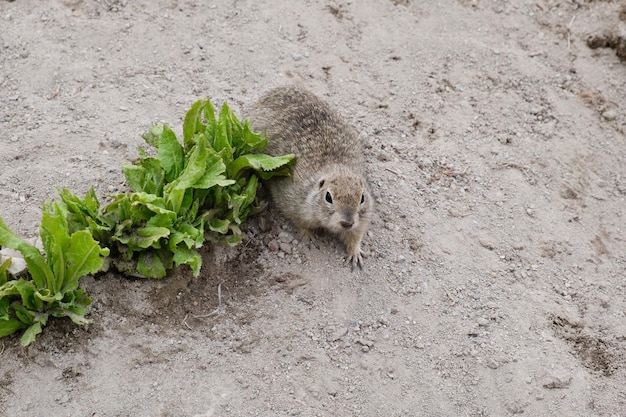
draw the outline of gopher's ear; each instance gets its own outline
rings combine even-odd
[[[321,179],[319,183],[319,187],[320,189],[324,186],[325,182],[325,179]]]

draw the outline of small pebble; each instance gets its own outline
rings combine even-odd
[[[488,320],[482,317],[481,317],[477,319],[477,324],[482,327],[484,327],[488,326],[489,322]]]
[[[602,115],[603,118],[608,121],[612,121],[616,119],[617,117],[617,113],[615,110],[611,109],[610,109],[603,112]]]
[[[271,240],[267,245],[270,251],[275,252],[276,252],[280,249],[280,245],[278,241],[276,240]]]
[[[279,233],[278,238],[281,241],[279,242],[290,243],[293,241],[293,237],[290,233],[282,231],[282,232]]]
[[[292,252],[292,247],[290,244],[281,242],[280,244],[280,248],[283,252],[287,254],[291,254]]]

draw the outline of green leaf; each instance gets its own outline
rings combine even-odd
[[[189,188],[184,191],[183,196],[179,210],[177,214],[177,222],[185,218],[190,209],[194,202],[194,189]]]
[[[18,280],[12,280],[8,281],[1,286],[0,287],[0,299],[6,297],[15,296],[20,294],[18,289],[17,287],[20,282],[25,281],[22,279]]]
[[[207,154],[208,156],[206,137],[203,135],[199,135],[197,144],[193,146],[186,161],[184,169],[178,178],[164,187],[164,196],[167,207],[176,213],[179,213],[181,208],[186,189],[193,188],[194,184],[203,177],[206,169]]]
[[[95,240],[99,241],[105,246],[109,244],[109,236],[114,226],[114,222],[99,214],[93,215],[93,216],[87,213],[77,212],[79,213],[74,212],[74,208],[68,208],[67,218],[68,226],[68,230],[70,234],[80,230],[89,230],[92,234]]]
[[[146,249],[151,247],[156,248],[160,248],[160,240],[169,236],[170,232],[169,228],[161,227],[145,227],[134,230],[133,233],[116,236],[116,240],[128,246],[129,250],[139,250]]]
[[[123,163],[123,171],[127,182],[133,191],[156,194],[160,194],[165,181],[165,173],[160,161],[155,158],[147,157],[142,159],[138,164]]]
[[[172,212],[157,214],[150,218],[146,224],[146,227],[160,227],[169,229],[173,227],[173,223],[176,219],[176,215]]]
[[[272,171],[257,171],[256,174],[257,175],[263,180],[268,180],[275,177],[287,177],[291,176],[291,168],[288,166],[284,166]]]
[[[215,151],[222,154],[224,158],[224,163],[228,164],[233,160],[232,139],[232,132],[230,110],[225,102],[221,109],[217,123],[214,138],[212,144]]]
[[[0,338],[7,336],[16,332],[17,331],[28,327],[28,325],[17,319],[8,319],[6,320],[0,320]]]
[[[227,179],[225,174],[226,172],[226,166],[218,154],[210,147],[207,151],[207,156],[204,174],[193,184],[193,188],[208,189],[216,186],[225,187],[236,182],[232,179]]]
[[[196,133],[199,132],[202,127],[201,119],[203,100],[199,100],[192,104],[190,110],[186,114],[183,124],[183,141],[185,150],[189,150],[194,144],[193,138]]]
[[[48,276],[47,288],[54,292],[58,292],[62,286],[67,265],[66,256],[66,249],[68,245],[69,237],[69,233],[65,207],[58,202],[44,204],[42,220],[40,226],[40,234],[47,259],[47,262],[53,273]]]
[[[37,322],[36,322],[30,326],[24,333],[21,339],[21,342],[22,346],[27,346],[33,342],[35,340],[36,336],[42,332],[41,323]]]
[[[92,186],[86,194],[84,200],[78,197],[67,189],[58,190],[59,195],[67,210],[67,214],[68,228],[70,233],[88,228],[95,234],[101,236],[103,231],[111,230],[111,225],[99,214],[100,204]]]
[[[12,306],[14,310],[16,316],[19,320],[28,325],[32,325],[37,319],[37,314],[21,305],[16,303],[15,302]]]
[[[53,304],[63,299],[64,294],[62,292],[52,293],[49,289],[36,290],[36,288],[32,294],[33,298],[38,305],[34,306],[30,306],[25,303],[23,304],[28,307],[40,311],[44,310],[44,303]]]
[[[124,163],[122,168],[126,181],[131,189],[138,192],[142,192],[149,191],[146,183],[147,179],[146,178],[147,174],[146,169],[142,166],[137,165],[128,163]]]
[[[153,125],[150,130],[143,135],[142,136],[146,143],[156,148],[156,143],[159,137],[161,137],[163,133],[163,125]],[[140,146],[139,151],[139,157],[143,159],[146,155],[145,151]]]
[[[15,288],[20,295],[23,307],[30,310],[41,311],[44,309],[44,301],[41,299],[35,296],[37,289],[33,281],[20,279],[20,280],[16,282]]]
[[[7,258],[5,261],[0,263],[0,287],[6,283],[8,279],[8,274],[9,274],[8,270],[11,265],[12,261],[12,258]],[[2,258],[0,256],[0,262]]]
[[[78,282],[81,277],[98,272],[103,264],[102,256],[109,256],[109,250],[101,248],[88,231],[78,231],[71,236],[66,247],[67,269],[66,274],[63,278],[61,290],[63,292],[74,290],[78,287]]]
[[[184,158],[183,149],[178,140],[174,132],[166,126],[163,126],[163,133],[158,144],[158,158],[165,172],[165,177],[167,182],[171,182],[178,177],[184,167]]]
[[[234,234],[230,235],[226,235],[219,240],[222,241],[226,243],[231,246],[234,246],[238,244],[242,241],[242,235],[240,234]]]
[[[184,120],[183,127],[183,141],[185,151],[189,151],[197,142],[195,134],[204,133],[212,137],[212,132],[215,121],[214,108],[209,100],[199,100],[195,102],[187,113]],[[203,115],[209,125],[204,124],[202,120]]]
[[[213,218],[208,222],[208,226],[210,230],[221,234],[225,234],[229,231],[228,227],[231,221],[224,219]]]
[[[232,219],[238,224],[240,224],[246,220],[250,205],[252,204],[255,198],[258,185],[258,179],[256,176],[252,176],[245,188],[240,194],[236,194],[232,196]]]
[[[193,247],[200,248],[203,241],[203,232],[202,228],[198,228],[188,223],[182,223],[178,226],[178,230],[183,233],[191,239],[194,243],[188,246],[189,248]]]
[[[10,318],[9,309],[10,301],[8,297],[0,297],[0,324],[2,321],[6,321],[12,319]]]
[[[207,136],[213,136],[213,132],[215,128],[216,122],[215,113],[215,109],[212,103],[208,100],[204,100],[202,105],[203,107],[203,115],[206,122],[204,126],[204,131]]]
[[[182,247],[178,249],[174,255],[173,259],[175,264],[178,266],[184,264],[186,264],[190,266],[195,277],[199,275],[202,262],[202,258],[196,250]]]
[[[167,238],[170,234],[170,229],[165,227],[145,227],[137,230],[137,235],[138,239],[137,244],[140,247],[147,248],[151,246],[155,242],[163,238]]]
[[[247,169],[252,169],[256,171],[273,171],[279,168],[287,165],[291,163],[295,160],[295,155],[292,154],[276,157],[263,154],[247,154],[239,157],[228,165],[227,171],[230,178],[238,178],[242,170]]]
[[[86,218],[89,226],[88,229],[92,234],[95,240],[99,242],[103,246],[107,246],[110,242],[110,236],[115,225],[115,223],[106,218],[102,216],[98,216],[96,219],[89,217]],[[68,220],[68,224],[71,233],[82,229],[76,229],[71,227]]]
[[[154,216],[154,214],[162,214],[175,217],[176,213],[166,208],[165,200],[161,197],[147,193],[133,193],[127,196],[131,204],[130,205],[130,216],[132,220],[148,220]]]
[[[67,317],[71,319],[75,324],[82,325],[88,324],[92,322],[92,320],[85,318],[85,314],[87,313],[87,309],[75,307],[70,308],[55,312],[54,317]]]
[[[139,256],[137,264],[137,272],[145,277],[150,278],[162,278],[166,276],[166,270],[162,260],[160,258],[154,251],[143,251]]]
[[[72,292],[73,302],[74,307],[79,310],[74,310],[77,314],[81,311],[84,311],[86,314],[86,309],[92,302],[91,298],[87,296],[83,289],[80,288]]]
[[[183,242],[189,247],[190,244],[194,242],[186,233],[178,232],[178,231],[171,234],[168,240],[168,249],[174,253],[177,249],[178,245]]]
[[[235,156],[236,157],[249,153],[259,153],[264,151],[267,147],[268,141],[266,134],[262,133],[258,134],[253,132],[250,127],[248,120],[244,120],[243,128],[241,133],[242,137],[243,146],[239,149]]]
[[[93,321],[85,317],[88,312],[88,307],[91,303],[91,299],[87,296],[82,289],[75,289],[77,290],[67,292],[61,302],[57,303],[50,310],[50,314],[56,317],[69,317],[75,324],[83,325]]]
[[[107,205],[102,208],[102,213],[104,217],[105,217],[115,225],[112,229],[117,229],[119,224],[124,221],[129,219],[131,215],[131,207],[130,199],[128,194],[119,194],[121,195],[114,196],[111,202]]]
[[[210,191],[209,189],[193,189],[192,203],[188,210],[184,215],[184,220],[193,223],[197,221],[202,213],[200,209],[204,207],[208,196]]]
[[[93,185],[86,194],[83,202],[84,206],[87,211],[92,217],[96,217],[98,215],[98,211],[100,207],[99,201],[95,193]]]

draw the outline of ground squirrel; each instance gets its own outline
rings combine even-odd
[[[353,269],[357,266],[362,267],[361,241],[369,223],[373,203],[366,180],[362,145],[356,132],[349,126],[325,103],[313,94],[298,86],[283,86],[271,90],[252,107],[249,117],[252,128],[257,131],[264,131],[268,138],[268,147],[266,151],[269,155],[296,154],[296,160],[291,177],[281,177],[270,180],[268,184],[275,205],[297,226],[302,229],[311,238],[315,230],[322,229],[338,236],[346,245],[349,261]]]

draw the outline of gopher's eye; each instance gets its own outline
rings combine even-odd
[[[332,196],[330,192],[328,191],[327,190],[325,197],[326,202],[329,202],[327,203],[332,204],[333,202]]]
[[[364,194],[362,194],[360,202],[360,204],[364,204],[365,200]]]

